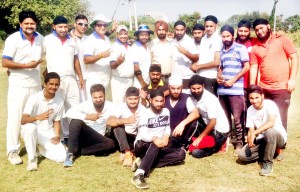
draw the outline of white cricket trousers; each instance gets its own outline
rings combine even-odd
[[[114,104],[118,105],[124,102],[125,98],[125,94],[127,89],[133,85],[133,78],[131,77],[120,77],[112,75],[111,83],[112,99],[112,100]]]
[[[19,135],[20,135],[21,120],[23,112],[26,102],[30,95],[32,95],[36,93],[41,90],[41,86],[31,87],[15,87],[11,86],[8,88],[7,107],[7,119],[6,138],[7,150],[7,154],[11,151],[15,151],[13,150],[19,151],[20,145]]]
[[[33,160],[36,156],[37,147],[38,149],[40,154],[45,157],[53,161],[58,162],[64,162],[66,158],[66,151],[62,143],[60,142],[56,144],[51,143],[51,137],[52,139],[55,135],[53,128],[51,128],[47,130],[42,130],[38,128],[35,124],[31,123],[27,123],[27,124],[21,126],[21,134],[24,140],[28,156],[28,161]]]
[[[77,82],[75,78],[75,76],[71,75],[69,76],[62,76],[61,79],[60,86],[58,92],[58,93],[64,101],[64,111],[66,112],[73,106],[75,106],[79,104],[79,91]],[[62,134],[62,135],[64,138],[68,138],[69,132],[69,123],[67,118],[63,117],[61,121],[62,129],[61,128]]]

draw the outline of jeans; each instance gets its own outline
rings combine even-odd
[[[214,137],[215,142],[215,146],[211,148],[197,149],[193,150],[192,152],[192,156],[196,158],[201,158],[209,156],[216,152],[217,152],[221,149],[222,145],[226,142],[227,138],[227,134],[225,133],[221,133],[215,130],[214,129],[210,135]]]
[[[149,174],[150,169],[153,168],[157,167],[158,168],[177,163],[184,161],[186,154],[184,150],[180,148],[175,148],[165,147],[161,148],[157,147],[154,143],[150,142],[145,142],[141,140],[138,140],[135,144],[135,150],[136,156],[142,158],[141,163],[139,167],[137,168],[144,170],[146,175]]]
[[[270,99],[270,100],[274,101],[279,109],[280,114],[282,122],[283,125],[286,131],[287,131],[288,110],[290,103],[291,93],[284,89],[280,90],[272,90],[264,89],[264,94],[266,99]]]
[[[261,139],[255,142],[255,147],[250,148],[247,143],[240,151],[238,155],[240,160],[246,162],[252,161],[260,159],[264,162],[272,162],[277,147],[278,148],[282,148],[284,145],[284,139],[280,133],[276,130],[272,128],[270,128],[264,133],[264,137]]]
[[[245,100],[244,96],[239,95],[239,96],[224,95],[220,95],[219,98],[220,103],[230,124],[231,129],[231,133],[233,131],[232,124],[231,114],[233,115],[235,128],[236,135],[236,139],[237,141],[236,146],[242,147],[243,146],[243,142],[244,122],[244,118],[245,104]]]
[[[126,152],[124,151],[130,150],[134,148],[133,144],[135,140],[136,136],[137,135],[126,133],[125,128],[124,126],[121,126],[119,127],[112,128],[112,130],[114,137],[118,143],[121,152]]]
[[[70,123],[69,130],[68,151],[69,153],[73,153],[75,156],[80,155],[99,155],[106,154],[112,152],[115,146],[115,144],[113,140],[107,137],[102,135],[90,127],[85,124],[82,120],[73,119]]]

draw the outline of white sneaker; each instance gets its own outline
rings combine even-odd
[[[38,168],[37,162],[37,158],[36,158],[32,160],[29,160],[28,163],[27,170],[30,171],[36,171]]]
[[[9,152],[8,156],[8,160],[9,160],[11,164],[16,165],[22,164],[23,161],[22,160],[18,154],[17,151],[13,151]]]

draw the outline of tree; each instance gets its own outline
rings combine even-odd
[[[300,30],[300,16],[298,15],[293,15],[295,16],[291,16],[285,19],[285,21],[283,23],[283,30],[285,31],[292,32],[292,33],[297,31]]]
[[[0,10],[10,9],[11,13],[5,16],[9,23],[16,29],[19,23],[18,18],[18,14],[23,10],[31,10],[35,12],[39,20],[38,31],[44,34],[50,31],[53,20],[56,16],[61,15],[65,16],[69,21],[73,22],[74,18],[77,14],[84,14],[91,18],[92,14],[88,9],[88,5],[89,5],[87,0],[73,0],[71,4],[69,0],[29,0],[24,1],[18,0],[20,1],[10,0],[5,0],[0,3]]]
[[[266,13],[265,12],[261,13],[257,11],[253,11],[252,13],[248,13],[248,11],[246,14],[234,15],[232,16],[228,19],[227,19],[225,23],[227,23],[234,26],[235,27],[237,27],[239,21],[243,19],[245,19],[249,20],[252,24],[256,19],[261,18],[268,19],[269,17],[270,16]]]
[[[274,27],[274,21],[276,18],[276,14],[275,16],[276,12],[276,4],[277,4],[279,0],[274,0],[274,2],[270,17],[269,18],[269,22],[272,27]],[[276,23],[275,26],[276,28]]]

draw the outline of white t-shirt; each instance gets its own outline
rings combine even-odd
[[[110,41],[108,37],[104,36],[104,39],[100,38],[100,36],[94,31],[91,35],[90,34],[84,44],[84,56],[91,56],[98,55],[103,52],[109,50],[107,49],[111,49],[111,46]],[[111,72],[110,63],[110,58],[108,57],[106,58],[102,58],[97,61],[93,64],[87,64],[87,74],[88,78],[98,78],[99,76],[110,77]]]
[[[173,57],[174,63],[172,73],[172,75],[176,75],[178,78],[185,79],[190,79],[194,74],[194,73],[190,68],[192,61],[183,54],[179,52],[177,47],[175,47],[179,45],[181,46],[185,49],[192,54],[198,54],[198,51],[193,39],[187,35],[185,34],[183,38],[179,41],[178,42],[175,38],[172,43],[173,45]]]
[[[275,123],[273,127],[276,130],[283,136],[285,143],[287,140],[287,134],[282,124],[282,123],[278,107],[277,106],[273,101],[265,99],[263,102],[263,106],[262,109],[258,110],[253,107],[252,105],[248,108],[247,112],[247,116],[246,127],[249,128],[260,128],[263,124],[267,122],[270,115],[274,115],[276,116],[275,121]],[[264,134],[264,132],[257,137],[258,138],[262,138]]]
[[[62,43],[62,42],[58,37],[55,31],[53,31],[53,33],[46,36],[43,44],[45,55],[46,53],[47,68],[48,72],[55,72],[59,74],[61,76],[66,76],[75,75],[74,62],[74,56],[76,56],[78,51],[77,50],[77,46],[75,41],[69,36],[67,36],[66,42]]]
[[[131,50],[133,53],[133,64],[138,64],[140,69],[142,72],[142,76],[145,82],[148,83],[149,83],[149,70],[151,63],[151,55],[150,50],[147,46],[147,49],[144,48],[139,41],[136,41]],[[134,81],[134,86],[139,88],[138,85],[140,85],[137,78],[135,76]]]
[[[121,103],[123,104],[119,105],[113,115],[114,116],[118,118],[127,118],[133,115],[133,114],[126,103]],[[136,135],[137,133],[137,126],[138,122],[134,124],[125,124],[125,130],[127,133]],[[138,108],[135,114],[140,118],[143,114],[143,111],[147,109],[142,105],[140,104],[139,103]]]
[[[214,61],[214,56],[215,52],[220,52],[223,46],[221,37],[218,33],[217,30],[214,34],[213,33],[209,39],[206,34],[201,40],[200,46],[199,49],[199,55],[200,55],[198,63],[199,65]],[[198,70],[200,71],[196,73],[199,75],[208,78],[215,78],[217,77],[218,67],[212,67],[214,68],[209,68]]]
[[[71,108],[71,109],[67,111],[66,116],[67,117],[71,119],[78,119],[83,121],[90,127],[102,135],[105,135],[106,129],[106,123],[108,118],[112,115],[113,115],[114,110],[114,105],[109,101],[105,101],[104,107],[102,111],[102,115],[95,121],[88,120],[84,120],[87,114],[97,113],[96,109],[94,107],[92,100],[87,100],[80,104]]]
[[[134,71],[133,60],[132,56],[133,52],[129,50],[131,50],[131,46],[127,45],[127,47],[121,43],[117,38],[116,40],[113,44],[111,49],[112,51],[110,58],[110,62],[112,61],[116,61],[119,56],[122,55],[124,56],[125,54],[125,59],[123,63],[120,64],[117,68],[118,69],[112,69],[112,73],[114,76],[121,77],[125,77],[130,78],[134,76]]]
[[[22,30],[20,27],[20,31],[16,32],[11,35],[6,39],[3,52],[2,57],[13,61],[19,63],[23,65],[31,61],[36,61],[42,59],[42,50],[43,36],[35,31],[34,36],[34,40],[32,44],[25,37],[22,32]],[[10,73],[8,81],[9,81],[9,86],[22,87],[32,87],[41,86],[40,73],[40,64],[36,68],[24,69],[9,69]]]
[[[152,142],[152,138],[155,136],[156,137],[161,137],[165,135],[170,135],[171,130],[170,129],[170,114],[169,110],[165,108],[159,113],[158,114],[153,112],[151,108],[149,108],[144,111],[143,110],[143,114],[140,119],[138,126],[138,133],[135,141],[142,140],[146,142]]]
[[[221,106],[217,97],[208,91],[204,89],[203,92],[202,98],[197,102],[196,107],[198,108],[200,116],[204,121],[207,125],[209,123],[210,119],[216,118],[216,124],[214,128],[214,129],[218,131],[218,132],[225,133],[229,132],[229,124],[227,118],[223,109]]]
[[[53,129],[53,122],[56,121],[60,121],[62,117],[63,113],[63,107],[64,103],[62,99],[60,98],[58,94],[56,94],[54,98],[48,101],[45,99],[44,94],[44,90],[41,91],[29,97],[27,101],[24,109],[23,114],[28,114],[31,116],[36,116],[41,114],[49,110],[49,109],[53,109],[53,113],[51,114],[47,120],[38,120],[34,122],[33,123],[41,130],[48,130]]]
[[[172,70],[173,60],[173,49],[172,42],[166,39],[166,41],[162,41],[157,38],[155,38],[149,43],[149,47],[151,52],[151,59],[152,59],[151,63],[154,64],[160,64],[161,66],[162,74],[171,74]]]

